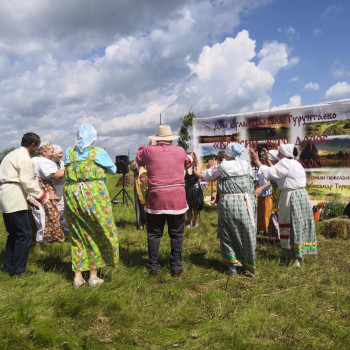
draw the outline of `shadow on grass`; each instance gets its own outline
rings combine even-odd
[[[219,260],[211,258],[205,258],[206,252],[198,252],[196,253],[191,253],[189,256],[189,261],[194,265],[208,269],[213,269],[219,272],[222,272],[223,268],[222,264]]]
[[[46,258],[36,260],[36,264],[40,267],[46,272],[51,272],[63,274],[67,281],[72,281],[74,274],[72,270],[72,263],[63,261],[58,257],[44,257]]]
[[[126,228],[127,225],[135,226],[136,228],[136,225],[135,221],[128,221],[124,219],[119,219],[121,220],[115,220],[115,224],[117,228],[118,231],[118,228]]]
[[[136,250],[134,249],[130,250],[127,248],[123,247],[119,247],[120,251],[120,260],[125,266],[130,267],[145,266],[147,262],[147,256],[146,258],[147,253],[143,250]]]

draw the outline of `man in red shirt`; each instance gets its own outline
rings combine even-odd
[[[185,220],[185,213],[188,209],[184,184],[184,169],[191,166],[191,161],[182,147],[172,145],[172,141],[179,137],[172,134],[170,126],[166,125],[159,125],[157,135],[148,137],[156,142],[156,145],[147,147],[137,155],[136,161],[139,166],[144,166],[147,168],[148,182],[148,190],[145,210],[147,214],[147,227],[149,260],[147,266],[151,275],[156,275],[160,266],[158,260],[160,240],[163,234],[164,227],[166,220],[168,225],[168,231],[171,241],[171,246],[170,267],[172,276],[178,276],[183,272],[182,263],[182,249],[183,235]]]

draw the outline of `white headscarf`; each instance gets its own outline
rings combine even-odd
[[[294,158],[293,151],[295,146],[292,144],[281,144],[279,148],[279,152],[286,157],[290,158]]]
[[[270,150],[268,152],[268,159],[272,161],[278,161],[279,159],[277,155],[278,155],[278,151],[274,149]]]
[[[80,151],[83,152],[85,148],[87,148],[91,146],[97,139],[97,132],[94,127],[90,124],[82,124],[79,128],[77,134],[77,139],[76,144]]]
[[[53,154],[57,154],[64,151],[63,150],[60,146],[54,144],[53,146],[54,150]]]
[[[246,148],[242,145],[238,143],[234,142],[228,144],[225,150],[225,154],[230,157],[233,157],[240,160],[243,153],[244,153],[245,149]]]

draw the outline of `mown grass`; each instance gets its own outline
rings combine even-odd
[[[72,289],[72,277],[69,245],[56,243],[45,247],[42,251],[32,250],[29,262],[29,269],[38,271],[37,275],[29,277],[9,277],[2,273],[0,283],[0,349],[177,349],[350,349],[350,256],[350,240],[330,240],[319,236],[319,255],[306,257],[304,265],[299,269],[284,266],[279,262],[279,247],[264,237],[259,237],[257,253],[258,273],[252,278],[241,276],[230,278],[222,274],[217,233],[217,212],[211,208],[206,208],[202,213],[200,229],[185,229],[183,257],[185,273],[177,279],[170,276],[168,264],[170,247],[169,238],[165,235],[161,241],[160,258],[162,266],[157,277],[149,276],[145,267],[147,256],[146,232],[136,230],[133,205],[113,205],[120,241],[120,266],[116,269],[105,269],[102,274],[107,282],[95,289],[85,286],[77,290]],[[3,251],[6,237],[2,220],[0,220],[0,250]],[[107,180],[112,197],[120,189],[115,187],[116,176]],[[127,188],[131,196],[133,188]]]

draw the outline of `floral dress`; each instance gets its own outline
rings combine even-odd
[[[73,271],[88,271],[108,266],[117,266],[119,263],[119,253],[118,236],[111,209],[109,195],[104,182],[105,176],[104,170],[95,161],[98,148],[90,147],[88,158],[82,161],[77,161],[77,153],[75,147],[68,149],[70,163],[66,164],[65,173],[65,182],[63,194],[65,202],[64,207],[71,245],[72,263],[72,267]]]
[[[44,204],[45,216],[45,220],[44,243],[51,243],[56,241],[60,242],[64,242],[64,232],[60,224],[60,216],[58,208],[57,200],[50,200]],[[45,180],[39,177],[38,178],[39,184],[41,189],[48,194],[51,193],[56,194],[54,186],[51,180]]]

